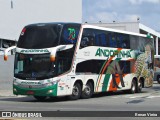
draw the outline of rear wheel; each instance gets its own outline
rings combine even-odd
[[[143,92],[142,91],[142,80],[139,80],[139,84],[137,86],[137,93]]]
[[[44,96],[35,96],[33,97],[39,101],[43,101],[48,97]]]
[[[93,88],[93,84],[90,82],[89,81],[86,85],[86,86],[82,92],[81,98],[82,97],[83,99],[87,99],[90,98],[93,94],[93,90],[94,92]]]
[[[82,92],[81,85],[79,83],[75,83],[75,86],[74,84],[72,91],[72,95],[68,97],[70,98],[68,99],[75,100],[79,99]]]
[[[134,94],[136,91],[136,81],[134,80],[132,80],[131,87],[129,91],[129,93]]]

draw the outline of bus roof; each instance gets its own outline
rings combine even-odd
[[[68,24],[82,25],[82,28],[92,28],[97,29],[110,31],[115,32],[126,34],[135,35],[136,36],[147,37],[147,35],[145,34],[141,34],[127,31],[114,29],[110,28],[96,26],[94,25],[85,24],[70,22],[51,22],[47,23],[40,23],[30,24],[24,27],[34,26],[49,25],[59,24],[63,25]]]
[[[76,23],[68,22],[50,22],[46,23],[36,23],[30,24],[24,27],[32,26],[36,26],[49,25],[61,24],[62,25],[69,24],[82,25],[80,23]]]

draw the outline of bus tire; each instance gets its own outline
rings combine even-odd
[[[94,87],[93,89],[93,84],[90,82],[89,81],[86,85],[86,86],[82,92],[81,98],[86,99],[90,98],[93,94],[94,90],[93,91]]]
[[[160,85],[160,76],[158,74],[157,79],[157,81]]]
[[[132,80],[131,87],[129,90],[129,93],[134,94],[136,91],[136,81],[134,80]]]
[[[33,97],[39,101],[43,101],[46,100],[47,97],[45,96],[35,96]]]
[[[142,91],[142,80],[139,80],[139,86],[137,83],[137,93],[143,92]]]
[[[72,90],[72,95],[69,96],[69,99],[72,100],[76,100],[80,98],[82,92],[81,85],[79,83],[75,83]]]

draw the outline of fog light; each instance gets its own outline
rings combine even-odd
[[[48,93],[49,94],[53,92],[53,90],[48,90],[47,94]]]
[[[14,88],[13,91],[16,92],[17,92],[16,88]]]

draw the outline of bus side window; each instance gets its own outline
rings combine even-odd
[[[106,36],[103,32],[100,36],[101,44],[100,46],[102,46],[106,47],[107,45]]]
[[[98,46],[107,47],[107,37],[105,36],[107,36],[104,31],[100,31],[96,32],[99,33],[95,35],[95,46]]]
[[[130,48],[130,40],[129,35],[124,35],[123,38],[123,48],[131,49]]]
[[[95,45],[98,46],[100,45],[100,42],[98,34],[95,36]]]
[[[115,33],[109,33],[109,47],[117,47],[117,43]]]
[[[83,48],[88,46],[89,42],[89,38],[84,36],[81,40],[80,48]]]
[[[129,40],[127,42],[126,37],[126,35],[122,34],[117,34],[117,47],[120,48],[127,48],[127,43]]]
[[[89,37],[89,46],[95,46],[95,37],[94,36],[95,35]]]

